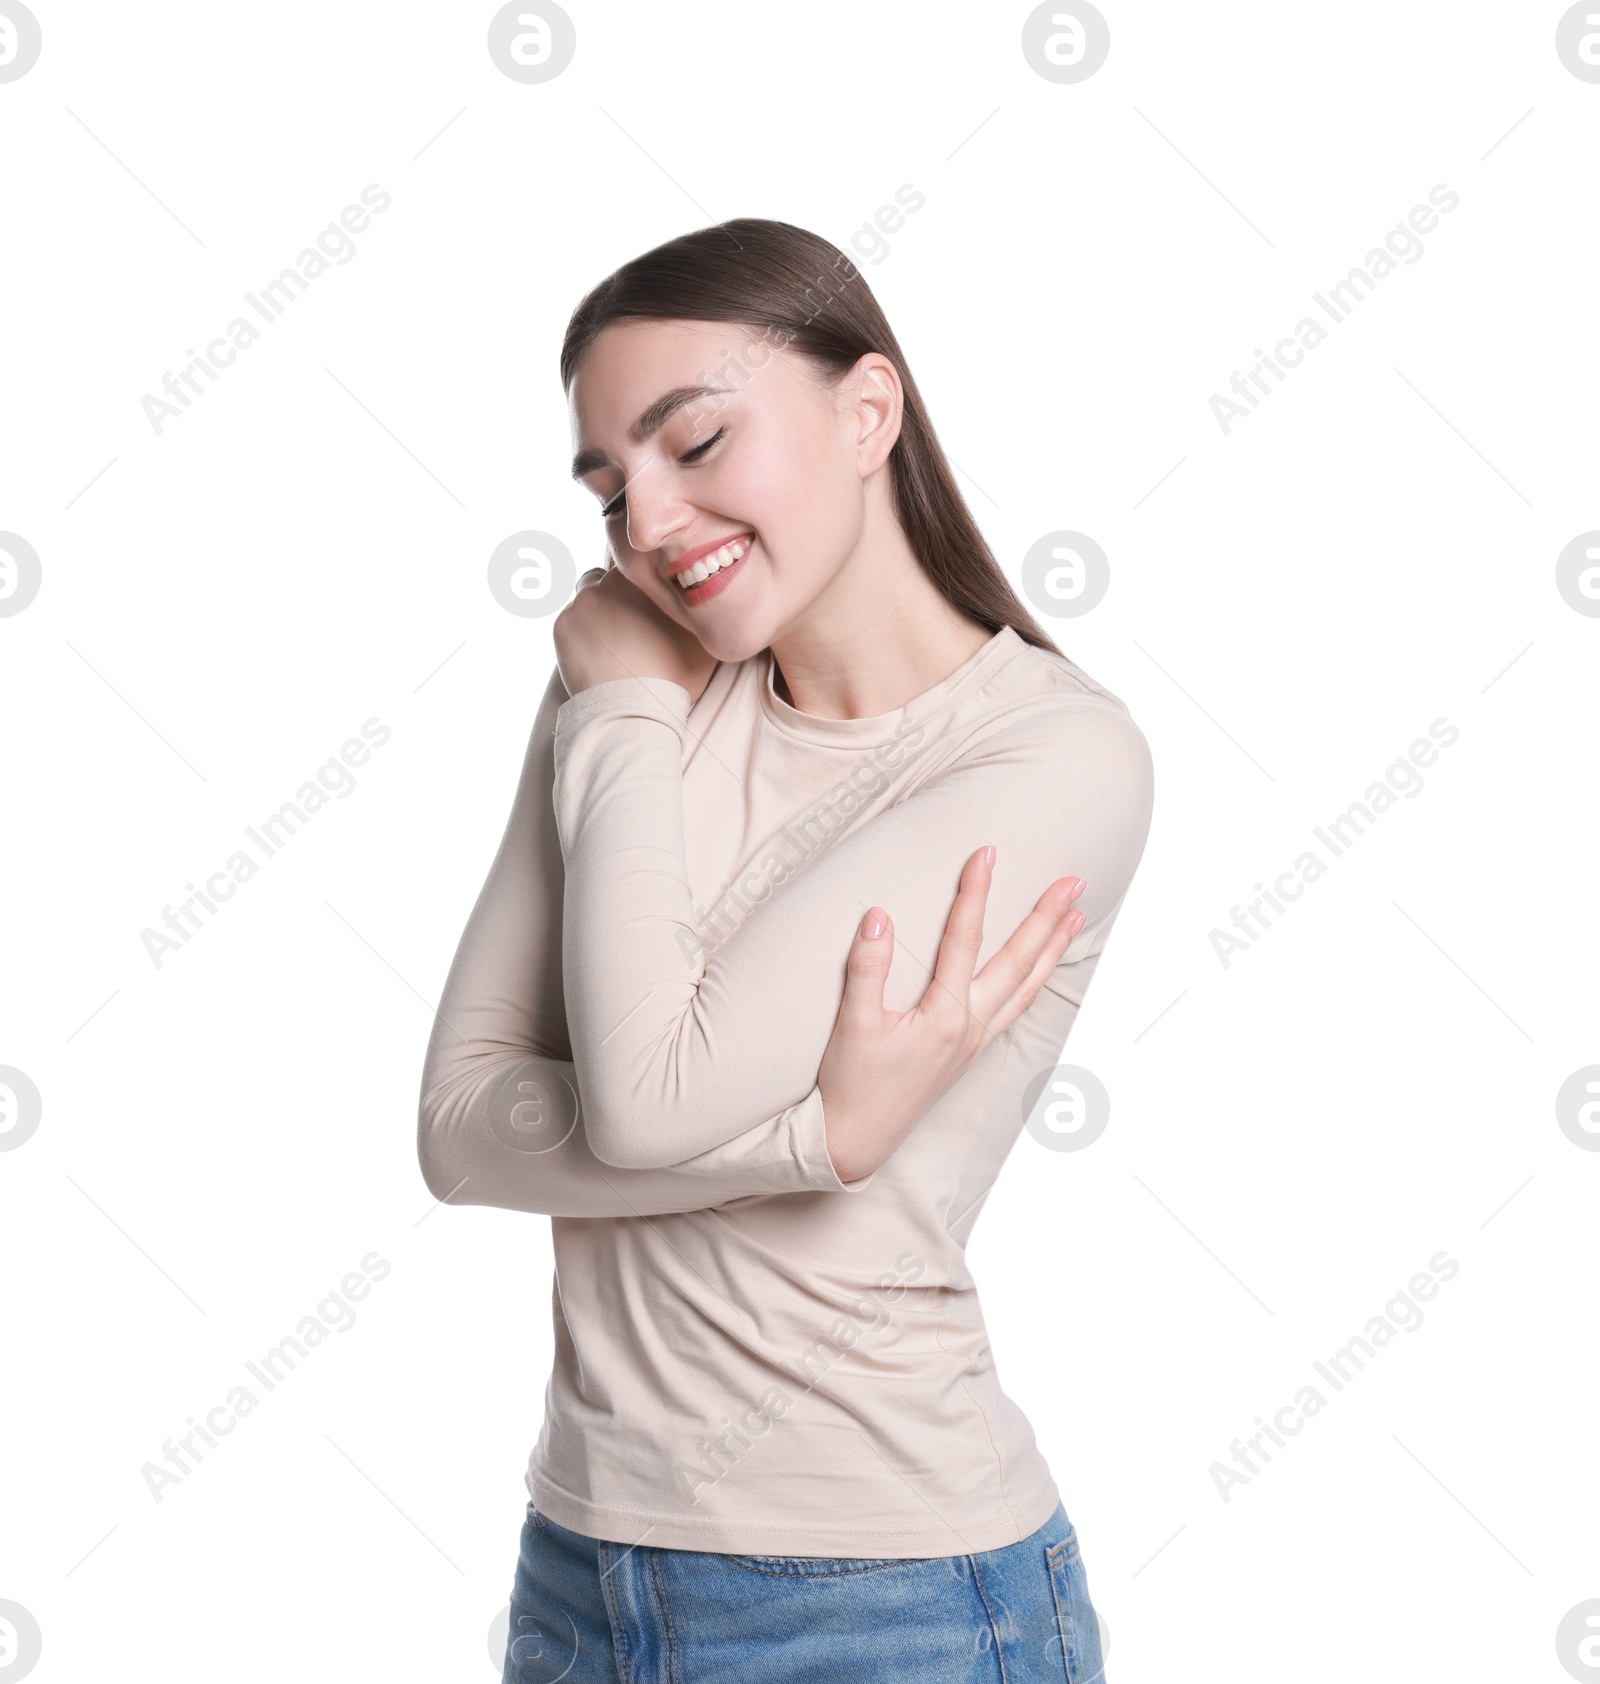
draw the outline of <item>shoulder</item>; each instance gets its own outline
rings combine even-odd
[[[1066,655],[1019,640],[1021,646],[1016,657],[998,677],[1003,680],[1010,694],[1018,698],[1030,697],[1068,707],[1075,706],[1093,712],[1121,715],[1131,726],[1133,722],[1129,706],[1120,696]]]
[[[1016,651],[947,723],[953,763],[975,754],[1026,753],[1042,764],[1121,774],[1133,785],[1148,784],[1154,772],[1151,745],[1123,699],[1078,664],[1054,650],[1038,647],[1019,637]]]

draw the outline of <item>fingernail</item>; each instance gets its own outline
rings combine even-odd
[[[1077,899],[1082,893],[1086,886],[1085,882],[1081,879],[1077,879],[1074,886],[1069,892],[1069,902]]]
[[[987,845],[984,851],[984,855],[983,862],[986,868],[992,869],[994,865],[996,857],[996,850],[994,845]]]
[[[883,917],[875,910],[867,914],[862,927],[862,934],[867,939],[877,939],[882,933],[884,925]]]
[[[1072,913],[1068,919],[1068,927],[1074,937],[1079,932],[1086,922],[1086,916],[1082,913]]]

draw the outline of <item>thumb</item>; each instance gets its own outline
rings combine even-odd
[[[845,988],[839,1015],[874,1022],[884,1009],[883,993],[893,954],[892,924],[883,908],[871,907],[859,924],[847,956]]]

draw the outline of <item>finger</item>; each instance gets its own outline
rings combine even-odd
[[[1085,926],[1087,915],[1074,911],[1063,920],[1051,937],[1032,970],[1021,986],[997,1008],[987,1023],[992,1034],[1001,1036],[1031,1006],[1074,940]]]
[[[969,1004],[974,1014],[985,1023],[1029,978],[1046,947],[1053,940],[1063,919],[1073,910],[1071,904],[1084,891],[1083,879],[1067,876],[1052,883],[1003,946],[982,969],[969,992]]]
[[[838,1021],[869,1028],[879,1022],[884,1011],[883,992],[893,953],[893,934],[887,915],[881,908],[871,907],[859,923],[846,959],[845,985]]]
[[[948,1009],[952,1003],[965,1015],[974,966],[982,944],[984,914],[997,851],[990,845],[975,851],[966,862],[939,947],[933,976],[917,1008]]]

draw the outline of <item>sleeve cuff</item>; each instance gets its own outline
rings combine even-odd
[[[555,729],[558,737],[568,735],[590,719],[601,714],[632,715],[661,720],[681,731],[690,710],[690,698],[687,690],[677,682],[654,676],[634,675],[601,682],[580,690],[559,707],[556,714]]]
[[[811,1093],[790,1112],[795,1159],[802,1167],[812,1189],[850,1193],[863,1191],[869,1186],[876,1172],[850,1182],[843,1181],[839,1176],[827,1148],[826,1123],[820,1087],[814,1087]]]

